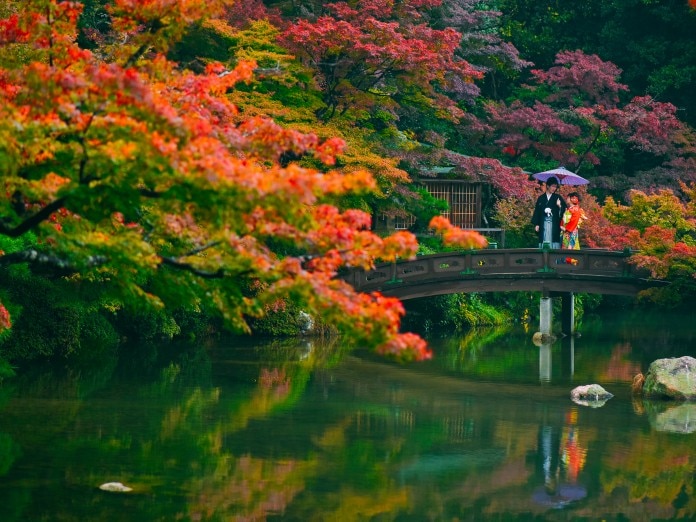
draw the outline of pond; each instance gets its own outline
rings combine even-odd
[[[121,360],[92,369],[45,369],[4,382],[0,388],[0,500],[3,521],[287,521],[696,520],[696,405],[644,401],[631,397],[631,380],[657,358],[696,354],[696,316],[644,316],[618,309],[610,315],[585,319],[580,336],[537,347],[522,326],[474,331],[461,335],[430,339],[436,358],[423,364],[397,365],[361,352],[346,353],[338,340],[265,341],[229,340],[206,346],[188,345],[173,347],[133,346]],[[568,394],[575,385],[598,383],[615,395],[600,409],[574,404]],[[121,493],[101,491],[99,485],[119,481],[133,491]]]

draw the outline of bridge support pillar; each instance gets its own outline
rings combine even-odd
[[[539,330],[542,335],[546,334],[547,335],[551,335],[552,313],[552,301],[551,297],[541,297],[540,300],[540,330]]]
[[[571,336],[575,334],[574,302],[574,292],[564,292],[561,297],[562,300],[561,305],[561,324],[563,333]]]

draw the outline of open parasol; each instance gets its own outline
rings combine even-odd
[[[550,177],[556,177],[561,185],[581,185],[588,184],[590,181],[572,172],[561,166],[557,168],[533,174],[532,177],[540,181],[546,182]]]

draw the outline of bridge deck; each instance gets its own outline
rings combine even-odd
[[[594,249],[584,249],[580,251],[528,249],[485,249],[479,250],[444,253],[419,257],[414,260],[379,265],[370,271],[352,271],[344,279],[360,291],[379,291],[386,295],[407,299],[443,294],[463,292],[514,291],[541,291],[545,296],[553,292],[596,293],[601,294],[634,295],[642,289],[667,284],[663,281],[652,280],[647,273],[637,270],[629,261],[631,253]]]

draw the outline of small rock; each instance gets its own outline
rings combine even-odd
[[[643,387],[645,381],[645,377],[642,373],[638,373],[633,379],[631,388],[633,396],[638,396],[642,395]]]
[[[132,488],[126,486],[120,482],[109,482],[101,485],[99,487],[100,490],[111,492],[128,492],[132,491]]]
[[[537,332],[533,334],[532,342],[537,346],[540,346],[546,344],[552,344],[557,338],[552,334],[542,334],[541,332]]]
[[[592,407],[601,407],[614,396],[598,384],[589,384],[591,385],[578,386],[571,391],[571,400],[580,405]]]

